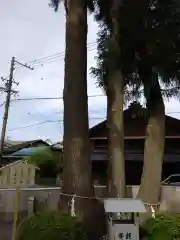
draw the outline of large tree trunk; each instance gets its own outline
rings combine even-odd
[[[147,105],[149,113],[148,123],[147,128],[147,134],[145,142],[144,153],[144,163],[142,176],[141,181],[140,190],[139,188],[138,198],[141,198],[144,202],[152,204],[158,204],[159,200],[161,188],[161,177],[163,161],[164,153],[165,131],[165,109],[163,100],[158,79],[156,75],[155,85],[151,87],[147,85],[144,86],[145,92],[149,92],[147,99]]]
[[[64,181],[62,192],[72,195],[80,196],[84,196],[85,198],[75,197],[75,209],[76,217],[84,223],[87,227],[88,232],[92,238],[97,232],[95,228],[91,227],[98,212],[96,208],[98,205],[97,200],[93,199],[93,200],[87,198],[88,197],[92,198],[94,194],[91,176],[91,166],[88,133],[89,128],[88,121],[88,109],[87,86],[87,6],[84,0],[68,0],[68,13],[66,17],[66,42],[65,65],[64,92],[64,161],[65,165],[63,173]],[[72,197],[69,197],[61,195],[60,205],[65,212],[70,212],[70,208]]]
[[[122,72],[117,71],[112,77],[111,82],[109,85],[110,95],[108,98],[108,105],[109,103],[108,112],[108,127],[109,135],[108,133],[109,149],[109,158],[110,170],[111,178],[110,189],[109,189],[112,196],[125,197],[126,193],[125,172],[124,149],[124,128],[123,105],[124,101],[123,92],[123,87],[122,85],[123,81],[123,77],[121,73]]]
[[[108,127],[109,135],[108,133],[109,149],[109,162],[110,166],[109,168],[111,177],[110,178],[110,190],[111,196],[125,197],[126,190],[125,175],[124,149],[124,120],[123,115],[124,91],[124,80],[123,76],[122,71],[119,70],[119,64],[116,63],[121,59],[120,35],[119,28],[120,30],[119,22],[120,24],[119,18],[119,14],[121,6],[121,1],[117,0],[112,1],[111,15],[112,23],[111,42],[111,46],[110,46],[112,50],[109,63],[108,89],[107,91],[108,101],[108,112],[107,116],[108,122]]]
[[[69,0],[68,13],[66,17],[66,43],[65,66],[64,91],[64,161],[65,165],[63,175],[64,179],[63,190],[65,193],[89,197],[92,197],[91,168],[89,151],[88,130],[88,120],[87,87],[87,79],[86,75],[87,69],[87,50],[86,46],[87,40],[87,9],[83,0],[75,0],[77,1]],[[87,209],[86,205],[88,204],[87,200],[85,201],[76,198],[76,208],[75,208],[78,218],[83,219]],[[69,202],[67,198],[63,207],[69,209]]]
[[[87,40],[87,7],[84,0],[69,0],[68,13],[66,19],[66,42],[65,65],[64,92],[64,161],[65,165],[64,172],[64,180],[63,191],[72,194],[87,196],[92,196],[91,167],[88,134],[88,110],[87,87],[87,46],[86,48]],[[78,217],[83,217],[84,211],[84,203],[76,205],[76,210]]]

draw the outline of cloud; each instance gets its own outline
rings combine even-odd
[[[7,0],[5,1],[0,1],[0,31],[1,37],[0,54],[0,76],[6,77],[9,71],[11,57],[15,56],[17,60],[24,63],[33,60],[37,60],[30,64],[36,68],[33,71],[17,66],[15,72],[15,80],[19,82],[19,86],[14,85],[13,88],[19,91],[19,96],[15,98],[35,98],[39,97],[54,98],[62,98],[64,75],[64,65],[65,35],[65,17],[63,5],[59,9],[58,13],[54,13],[53,9],[49,8],[49,0],[33,0],[29,1],[15,0]],[[49,99],[45,100],[23,101],[12,101],[11,104],[6,135],[14,140],[23,140],[40,138],[55,141],[62,139],[63,129],[63,103],[62,99],[52,100]],[[90,126],[92,126],[105,118],[106,114],[106,97],[98,96],[93,98],[89,98],[89,110]],[[95,80],[89,75],[89,68],[96,65],[94,58],[96,54],[96,46],[92,45],[89,49],[88,54],[88,95],[102,95],[103,91],[97,87]],[[88,21],[88,44],[96,41],[97,26],[90,15]],[[42,65],[37,63],[39,58],[46,56],[52,55],[60,52],[59,58],[54,57],[49,60],[44,60]],[[167,111],[179,111],[177,102],[171,102],[167,104]],[[3,111],[3,106],[0,109],[0,127],[2,123]],[[5,94],[0,95],[0,103],[3,103],[5,99]],[[47,123],[36,125],[36,124],[47,121]]]
[[[63,6],[61,6],[57,14],[48,6],[49,0],[32,0],[28,2],[19,0],[7,0],[0,2],[0,32],[2,36],[0,50],[1,54],[0,59],[0,72],[1,76],[7,76],[9,71],[11,57],[15,56],[17,60],[24,63],[29,61],[58,53],[63,53],[65,49],[65,16]],[[57,100],[11,101],[7,130],[7,136],[13,139],[22,140],[40,138],[44,139],[49,138],[55,141],[62,138],[63,128],[63,123],[58,121],[63,119],[63,102],[61,98]],[[54,98],[62,97],[64,74],[64,63],[63,54],[61,54],[57,62],[50,63],[46,60],[43,65],[37,66],[37,61],[30,64],[36,66],[34,72],[16,65],[15,78],[19,83],[19,86],[14,85],[13,88],[19,91],[19,96],[15,98],[35,98],[39,97]],[[106,104],[105,98],[101,97],[95,99],[89,98],[89,105],[90,125],[91,126],[101,119],[94,119],[97,118],[105,117],[104,111]],[[89,16],[88,27],[88,43],[96,42],[96,36],[97,26],[93,21],[91,16]],[[102,90],[98,89],[88,71],[88,95],[102,94]],[[94,57],[96,53],[95,45],[89,48],[88,57],[88,69],[95,64]],[[0,107],[0,114],[2,120],[3,114],[3,107]],[[5,93],[0,98],[1,103],[5,100]],[[47,121],[48,122],[37,126],[36,124]],[[30,127],[30,125],[36,125]]]

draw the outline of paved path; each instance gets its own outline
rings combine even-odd
[[[3,240],[11,240],[12,238],[12,223],[6,222],[0,222],[0,239]]]

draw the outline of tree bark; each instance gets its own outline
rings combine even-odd
[[[125,169],[124,152],[124,128],[123,105],[124,101],[123,92],[123,88],[122,84],[123,80],[123,77],[120,71],[117,71],[112,77],[109,89],[111,92],[110,96],[108,99],[109,104],[108,119],[108,127],[109,135],[108,133],[109,147],[109,155],[110,159],[109,160],[111,175],[111,182],[110,187],[111,187],[110,191],[112,195],[112,196],[125,197],[126,193]]]
[[[96,239],[96,237],[100,231],[100,227],[97,229],[97,224],[93,226],[93,222],[95,224],[94,218],[98,218],[98,214],[100,214],[99,203],[94,199],[88,199],[88,197],[92,198],[94,194],[91,176],[92,170],[91,171],[90,149],[88,134],[89,129],[88,118],[88,108],[87,85],[87,8],[86,1],[82,0],[68,0],[68,12],[66,16],[66,41],[65,64],[64,91],[63,95],[64,101],[64,162],[65,164],[63,173],[64,183],[62,188],[62,192],[67,194],[87,197],[85,198],[75,197],[75,209],[76,217],[85,224],[90,238]],[[60,208],[65,212],[70,212],[70,208],[72,197],[69,197],[61,195],[60,204]],[[105,222],[101,221],[102,225]]]
[[[84,0],[70,0],[68,3],[68,13],[66,16],[66,41],[65,64],[64,91],[64,163],[65,163],[63,175],[64,177],[63,192],[70,194],[74,194],[89,197],[93,195],[91,180],[91,170],[88,135],[88,110],[87,87],[87,46],[86,48],[87,40],[87,7]],[[86,208],[84,203],[79,199],[75,199],[77,203],[76,206],[76,213],[79,218],[83,219]],[[68,211],[69,209],[69,205],[67,199],[66,200],[63,207]],[[88,204],[87,199],[85,204]]]
[[[150,94],[147,100],[147,104],[149,112],[148,124],[146,130],[146,137],[144,149],[144,163],[142,176],[141,181],[140,190],[139,188],[138,198],[142,199],[145,202],[152,204],[157,204],[159,201],[161,186],[161,177],[163,161],[164,154],[165,132],[165,109],[163,99],[161,93],[158,77],[156,77],[155,85],[151,88],[150,86],[144,85],[145,91],[150,91]]]
[[[124,92],[124,80],[123,76],[122,71],[119,70],[119,64],[122,63],[117,63],[121,58],[121,50],[120,43],[121,38],[119,30],[120,28],[119,23],[120,23],[119,19],[119,15],[121,6],[121,1],[117,0],[113,0],[111,10],[112,29],[111,36],[111,52],[109,64],[108,89],[107,88],[108,104],[108,112],[107,116],[108,122],[108,127],[109,135],[108,133],[109,149],[109,167],[111,178],[110,185],[110,189],[109,189],[111,196],[125,197],[126,192],[125,173],[124,150],[124,119],[123,114]]]

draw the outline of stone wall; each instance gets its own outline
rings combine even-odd
[[[33,196],[36,200],[37,204],[37,210],[40,209],[42,210],[43,207],[55,210],[58,208],[59,196],[60,188],[28,188],[21,191],[20,190],[20,194],[19,209],[20,215],[25,216],[28,214],[28,206],[29,198]],[[2,189],[1,188],[0,195],[0,220],[4,220],[11,221],[13,218],[16,196],[16,191],[12,189],[2,191]]]
[[[37,211],[46,208],[54,210],[58,210],[58,205],[60,198],[60,187],[50,187],[46,188],[33,188],[25,189],[20,192],[20,205],[19,210],[22,216],[27,215],[29,206],[28,201],[30,197],[34,197],[36,200]],[[180,213],[180,187],[174,186],[163,186],[162,188],[160,205],[159,209],[161,213],[162,212]],[[9,221],[13,219],[14,207],[15,201],[16,191],[12,189],[2,190],[1,188],[0,193],[0,220],[5,220]],[[102,198],[107,196],[106,186],[95,186],[95,192],[97,197]],[[128,197],[136,198],[138,192],[139,186],[128,186]]]

